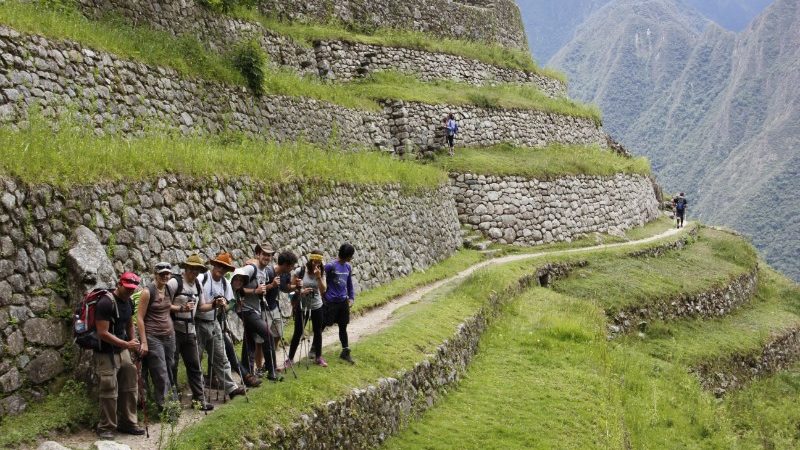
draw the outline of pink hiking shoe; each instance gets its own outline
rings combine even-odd
[[[320,366],[323,367],[328,367],[328,365],[326,361],[321,357],[320,357],[315,360],[315,364]]]

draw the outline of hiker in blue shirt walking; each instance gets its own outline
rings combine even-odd
[[[687,201],[683,192],[681,192],[678,196],[673,199],[673,204],[675,212],[675,216],[677,224],[677,228],[683,228],[684,224],[685,213],[687,205]]]
[[[324,266],[327,289],[324,296],[325,302],[324,307],[325,327],[338,323],[339,331],[339,337],[342,347],[340,358],[354,365],[349,347],[347,329],[350,318],[350,310],[354,302],[354,290],[353,286],[351,261],[356,250],[350,243],[344,243],[338,251],[338,259],[330,262]]]
[[[455,136],[459,131],[459,127],[458,123],[455,119],[454,114],[450,113],[447,118],[446,125],[445,124],[447,142],[449,146],[449,156],[454,156],[454,140]]]

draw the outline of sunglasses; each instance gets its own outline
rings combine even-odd
[[[140,282],[139,280],[131,278],[122,278],[121,281],[122,283],[131,284],[138,286]]]

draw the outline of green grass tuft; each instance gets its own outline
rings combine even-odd
[[[344,183],[376,185],[395,184],[410,190],[435,188],[446,182],[447,174],[436,168],[398,160],[376,152],[345,152],[324,149],[301,142],[282,144],[249,139],[236,135],[187,137],[171,134],[149,134],[145,137],[126,139],[112,136],[98,137],[87,133],[68,123],[63,123],[56,133],[42,119],[34,114],[29,126],[17,131],[0,127],[0,147],[4,150],[0,162],[0,174],[18,178],[29,183],[49,183],[61,186],[77,184],[91,184],[102,181],[151,179],[170,173],[202,178],[214,175],[223,179],[248,177],[266,184],[294,182],[315,183],[337,181]]]
[[[650,166],[647,158],[626,158],[598,147],[551,145],[545,148],[522,148],[507,144],[503,144],[487,148],[471,148],[459,149],[454,157],[440,156],[434,164],[450,172],[468,173],[501,176],[520,176],[542,180],[549,180],[569,175],[586,175],[609,176],[619,173],[624,173],[646,175],[650,175]]]

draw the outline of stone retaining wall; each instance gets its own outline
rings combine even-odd
[[[258,442],[243,442],[248,447],[288,450],[300,448],[315,449],[345,448],[350,449],[366,449],[377,448],[390,436],[399,430],[411,419],[434,405],[438,397],[458,383],[465,373],[469,364],[478,351],[480,338],[505,303],[544,277],[555,278],[566,275],[573,266],[586,265],[585,260],[574,263],[545,265],[537,268],[535,273],[524,277],[514,286],[499,293],[492,294],[485,305],[474,315],[458,326],[454,336],[438,346],[435,354],[415,365],[413,369],[399,373],[396,377],[383,378],[375,385],[353,390],[343,398],[330,401],[301,416],[288,426],[264,430]]]
[[[513,0],[468,0],[464,1],[452,0],[411,0],[378,2],[366,0],[344,0],[333,2],[326,0],[293,1],[269,0],[260,3],[259,7],[264,14],[291,20],[322,22],[337,21],[355,29],[394,28],[425,32],[447,38],[472,40],[493,43],[515,49],[528,50],[528,44],[519,8]]]
[[[341,185],[272,187],[247,179],[233,181],[201,180],[168,177],[150,181],[109,183],[60,191],[47,186],[26,186],[10,179],[0,181],[0,325],[0,398],[0,411],[14,413],[24,406],[25,398],[65,368],[61,348],[70,348],[67,305],[75,301],[67,297],[62,267],[72,231],[82,224],[92,228],[110,256],[117,274],[127,269],[145,273],[160,259],[178,264],[194,251],[208,258],[223,248],[232,253],[238,265],[252,255],[252,244],[269,239],[279,249],[290,249],[303,254],[315,248],[323,249],[330,259],[343,241],[350,241],[357,247],[353,273],[359,288],[369,288],[427,267],[448,256],[460,246],[460,229],[451,195],[447,186],[410,194],[395,186],[353,186]]]
[[[772,337],[761,350],[750,354],[737,354],[721,360],[705,363],[693,368],[692,372],[698,375],[704,388],[712,392],[719,398],[729,392],[741,388],[754,379],[760,377],[769,375],[778,371],[790,368],[795,362],[800,361],[800,328],[792,328]]]
[[[78,0],[82,10],[88,17],[99,18],[109,14],[121,15],[135,25],[147,25],[156,29],[177,35],[188,34],[197,37],[218,52],[225,52],[244,39],[257,38],[273,64],[292,68],[304,74],[318,74],[326,79],[349,80],[380,71],[398,71],[412,74],[424,80],[450,79],[479,85],[501,82],[532,84],[551,96],[567,96],[566,85],[562,81],[525,71],[499,67],[468,58],[407,48],[387,47],[340,41],[316,41],[314,48],[264,28],[261,24],[233,18],[212,11],[191,0],[178,1],[156,0],[141,2],[130,0]]]
[[[370,147],[403,153],[407,150],[428,151],[442,146],[443,141],[435,136],[441,129],[441,119],[448,112],[455,111],[461,123],[458,145],[479,146],[510,142],[520,145],[539,146],[554,142],[569,144],[606,144],[605,135],[591,120],[529,110],[506,110],[396,102],[387,103],[382,113],[345,108],[334,104],[301,97],[271,96],[256,97],[243,87],[227,85],[204,80],[183,78],[175,71],[120,59],[108,53],[94,51],[70,41],[52,41],[38,36],[26,35],[5,27],[0,29],[0,123],[18,123],[36,102],[48,117],[71,109],[100,133],[112,130],[125,133],[135,132],[154,125],[187,133],[237,131],[280,141],[291,141],[301,138],[317,144],[329,144],[334,138],[342,147]]]
[[[697,237],[699,230],[699,225],[692,225],[688,232],[676,240],[655,246],[646,248],[629,253],[627,256],[636,258],[645,257],[652,257],[654,258],[662,256],[668,252],[675,250],[682,250],[693,242]]]
[[[609,318],[608,328],[610,337],[639,328],[645,328],[648,322],[654,320],[669,321],[689,317],[700,317],[707,318],[724,316],[750,301],[758,287],[758,268],[756,264],[750,271],[734,277],[721,285],[717,285],[698,293],[681,293],[667,298],[659,299],[650,304],[640,304],[627,307],[619,311],[606,311]]]
[[[477,147],[490,146],[506,142],[519,146],[542,147],[555,143],[574,145],[595,145],[606,149],[607,143],[606,136],[602,129],[590,118],[568,116],[533,110],[482,108],[468,105],[456,106],[443,104],[435,105],[412,102],[394,101],[386,103],[389,117],[389,129],[394,138],[395,151],[400,154],[410,151],[425,153],[443,148],[444,140],[442,119],[450,113],[454,113],[459,123],[460,130],[456,137],[456,146]]]
[[[586,234],[595,232],[618,234],[630,228],[642,225],[659,217],[658,206],[649,179],[644,176],[620,174],[610,177],[588,176],[569,176],[550,181],[511,176],[507,177],[452,173],[451,184],[456,203],[460,221],[481,232],[495,242],[510,244],[535,245],[560,241],[568,241]]]
[[[312,142],[324,144],[335,138],[344,146],[383,147],[389,141],[388,132],[381,114],[341,107],[333,104],[300,97],[269,96],[257,97],[243,87],[231,86],[199,79],[185,79],[172,70],[119,59],[108,53],[94,51],[70,41],[52,41],[38,36],[24,35],[5,27],[0,28],[0,123],[15,123],[25,116],[32,103],[37,102],[48,116],[69,106],[99,131],[115,128],[123,132],[134,131],[155,123],[166,128],[179,129],[185,133],[199,132],[238,131],[282,141],[289,141],[304,138]]]

